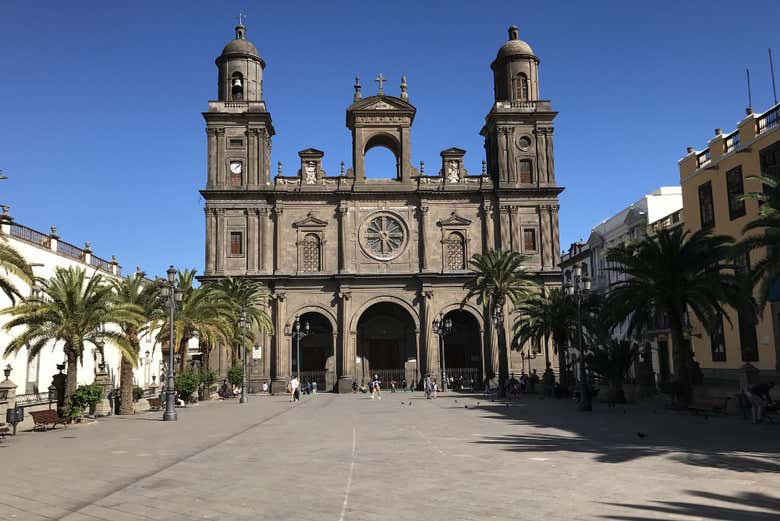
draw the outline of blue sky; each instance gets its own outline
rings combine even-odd
[[[557,180],[566,189],[561,198],[561,246],[588,235],[590,227],[659,186],[678,183],[677,161],[688,146],[703,148],[716,127],[732,130],[746,108],[745,67],[751,67],[754,109],[761,112],[772,104],[767,48],[772,46],[780,63],[780,33],[772,30],[780,16],[779,1],[573,2],[395,2],[383,4],[332,1],[324,2],[213,1],[175,2],[35,2],[9,1],[0,6],[0,100],[0,166],[11,179],[0,183],[0,201],[11,206],[16,221],[45,231],[54,223],[65,240],[79,244],[88,239],[99,256],[117,255],[127,273],[138,265],[151,274],[161,273],[170,263],[202,270],[204,221],[199,190],[206,182],[204,123],[201,114],[216,95],[216,57],[232,36],[238,10],[247,12],[248,36],[266,61],[265,95],[276,129],[271,163],[282,160],[287,174],[293,173],[298,151],[311,146],[325,151],[325,169],[333,175],[350,156],[350,138],[344,122],[355,74],[363,77],[364,95],[375,93],[374,77],[381,71],[389,80],[385,91],[397,95],[401,74],[408,76],[410,100],[418,110],[412,133],[412,162],[425,161],[429,171],[436,171],[440,150],[453,146],[467,149],[466,168],[478,172],[483,152],[479,129],[492,101],[491,62],[513,23],[540,58],[541,98],[550,99],[557,112],[555,140]]]

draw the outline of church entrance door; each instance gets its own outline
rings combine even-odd
[[[316,382],[318,391],[333,391],[337,379],[336,368],[336,359],[334,351],[334,335],[330,321],[323,315],[313,312],[306,312],[299,317],[302,329],[307,322],[310,328],[310,334],[300,339],[300,373],[302,383],[311,382]],[[297,375],[298,369],[297,350],[295,341],[292,341],[292,374]]]
[[[448,388],[455,390],[475,390],[480,388],[484,379],[484,368],[480,328],[477,320],[470,312],[463,310],[454,310],[446,313],[445,318],[452,320],[453,328],[451,334],[444,336],[443,340],[445,369],[449,381]]]
[[[381,302],[371,306],[364,311],[359,320],[357,330],[357,354],[360,362],[357,371],[359,384],[366,385],[376,373],[384,388],[389,389],[391,381],[395,381],[396,387],[400,388],[404,380],[410,385],[416,385],[417,361],[414,321],[407,311],[395,303]]]

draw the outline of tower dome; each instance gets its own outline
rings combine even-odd
[[[519,29],[516,25],[512,25],[508,30],[509,35],[509,39],[499,50],[496,59],[499,59],[515,55],[524,56],[535,56],[533,50],[527,42],[519,39]]]
[[[539,60],[528,43],[519,39],[519,29],[515,24],[508,28],[509,39],[500,48],[495,59],[491,64],[494,75],[494,92],[496,101],[505,101],[521,103],[534,101],[538,99],[538,68]]]
[[[246,39],[246,27],[241,23],[235,27],[235,38],[226,44],[221,54],[215,61],[218,68],[219,100],[228,101],[258,101],[262,99],[262,72],[266,64],[260,57],[256,47]]]

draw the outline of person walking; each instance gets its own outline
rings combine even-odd
[[[312,395],[316,397],[317,391],[317,382],[315,381],[313,381],[311,385],[312,393]]]
[[[381,383],[379,379],[377,374],[375,374],[372,383],[373,384],[372,391],[372,397],[374,393],[379,401],[380,399],[381,401]]]
[[[358,385],[356,381],[353,380],[352,386],[352,390],[353,394],[356,394],[358,389]]]
[[[300,400],[300,382],[295,376],[290,380],[289,387],[291,393],[291,397],[290,402],[296,402]]]
[[[754,424],[759,423],[763,420],[766,408],[771,401],[770,391],[774,386],[774,382],[768,382],[770,383],[756,384],[746,389],[745,393],[752,406],[752,421]]]
[[[430,374],[427,374],[425,378],[424,384],[424,388],[426,399],[431,399],[433,384]]]

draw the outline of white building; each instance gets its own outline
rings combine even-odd
[[[0,217],[0,240],[7,240],[31,265],[35,275],[44,278],[50,278],[58,267],[66,268],[74,266],[87,270],[88,275],[98,273],[109,279],[121,278],[121,269],[115,258],[109,261],[92,254],[88,242],[83,249],[60,239],[54,227],[46,234],[14,222],[8,213],[8,207],[3,205]],[[47,393],[53,377],[57,372],[56,364],[63,364],[65,359],[61,344],[44,347],[36,357],[30,358],[25,348],[15,355],[3,356],[4,352],[14,333],[5,331],[2,327],[9,319],[9,315],[0,315],[0,365],[3,369],[10,365],[12,369],[10,380],[16,384],[16,394]],[[153,342],[150,334],[141,338],[141,345],[139,363],[134,372],[135,385],[147,387],[158,381],[161,370],[161,348]],[[93,383],[99,355],[92,346],[88,346],[77,369],[79,385]],[[107,371],[118,387],[121,357],[117,348],[110,341],[105,344],[104,351]],[[30,294],[30,286],[15,278],[17,288],[23,294]],[[11,302],[5,294],[0,293],[0,310],[11,306]]]
[[[624,275],[611,270],[615,265],[606,259],[606,252],[611,248],[630,241],[642,239],[662,225],[666,227],[676,225],[681,218],[682,202],[682,191],[680,186],[661,187],[593,227],[590,232],[587,242],[572,243],[568,252],[562,253],[561,260],[562,275],[564,283],[571,282],[574,266],[580,264],[583,275],[590,277],[593,291],[605,291],[613,284],[621,280]],[[658,337],[654,330],[645,340],[652,353],[654,369],[658,379],[668,378],[670,360],[668,342]],[[614,332],[617,338],[625,337],[625,325],[621,325]]]

